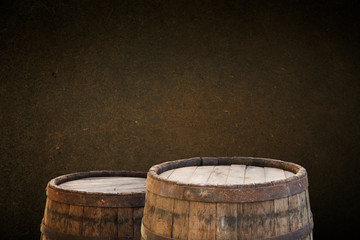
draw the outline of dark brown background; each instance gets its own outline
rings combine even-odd
[[[226,1],[121,1],[39,1],[2,1],[0,29],[1,131],[1,177],[0,239],[37,239],[46,199],[44,188],[49,180],[59,175],[80,171],[111,169],[148,170],[150,166],[165,161],[197,156],[253,156],[275,158],[302,164],[308,171],[310,184],[310,196],[315,223],[314,235],[318,240],[327,233],[342,235],[357,231],[358,222],[353,216],[359,215],[359,161],[360,145],[359,20],[356,16],[360,6],[353,1]]]

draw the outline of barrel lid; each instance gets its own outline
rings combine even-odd
[[[90,177],[68,181],[58,185],[59,188],[66,190],[72,190],[84,192],[89,193],[116,194],[133,193],[145,193],[146,179],[137,177],[126,177],[118,176],[116,177]]]
[[[148,175],[147,186],[148,191],[167,197],[178,199],[195,201],[216,202],[251,202],[282,198],[299,193],[307,189],[308,185],[306,170],[301,166],[296,164],[273,159],[245,157],[198,157],[196,158],[185,159],[159,164],[151,168]]]
[[[286,179],[295,175],[293,172],[287,171],[280,168],[267,167],[251,166],[236,164],[229,165],[219,165],[197,166],[190,166],[179,168],[169,170],[159,174],[159,178],[185,184],[194,184],[212,186],[210,185],[219,186],[248,184],[263,183]]]
[[[146,182],[146,173],[142,172],[126,171],[92,171],[88,172],[81,172],[68,174],[52,179],[48,184],[46,189],[48,198],[55,201],[76,205],[103,207],[143,207],[144,203]]]

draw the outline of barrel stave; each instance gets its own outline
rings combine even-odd
[[[215,227],[216,217],[216,203],[212,203],[200,202],[191,201],[190,203],[189,216],[189,220],[190,224],[188,225],[189,237],[188,239],[215,239],[215,233],[216,225]]]
[[[188,231],[185,231],[189,228],[189,224],[192,224],[189,220],[190,202],[176,199],[174,199],[174,203],[172,229],[172,237],[176,239],[188,239]]]
[[[133,209],[131,208],[119,208],[117,209],[118,221],[118,237],[132,236],[134,230]]]
[[[238,204],[230,203],[231,204],[223,203],[218,203],[216,206],[216,239],[237,239],[238,219]]]
[[[70,205],[69,210],[67,222],[67,232],[72,235],[79,236],[82,234],[82,223],[83,219],[84,207],[82,206]]]
[[[155,198],[156,206],[153,217],[152,222],[152,227],[153,231],[158,233],[162,236],[167,237],[171,237],[171,233],[172,219],[174,200],[169,198],[165,198],[158,195],[156,195]]]

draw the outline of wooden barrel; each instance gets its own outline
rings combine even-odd
[[[107,239],[120,240],[141,239],[140,229],[145,197],[146,173],[140,172],[116,171],[92,171],[69,174],[52,179],[48,184],[46,189],[47,195],[44,217],[40,227],[42,240],[84,240]]]
[[[278,239],[312,239],[313,223],[309,200],[307,172],[304,168],[296,164],[277,160],[257,158],[232,157],[234,158],[195,158],[163,163],[152,167],[149,172],[147,179],[145,204],[141,230],[142,239],[147,240],[184,239]]]

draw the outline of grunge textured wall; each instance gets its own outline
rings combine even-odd
[[[44,209],[46,196],[44,189],[49,180],[62,174],[92,170],[148,170],[150,166],[166,161],[198,156],[254,156],[281,159],[303,165],[308,170],[310,185],[310,197],[315,224],[314,235],[316,239],[327,233],[343,235],[357,229],[357,225],[352,216],[359,215],[358,181],[360,146],[359,20],[356,16],[360,5],[354,1],[102,1],[39,0],[26,1],[1,1],[0,42],[0,132],[1,136],[0,233],[1,239],[39,239],[39,227]]]

